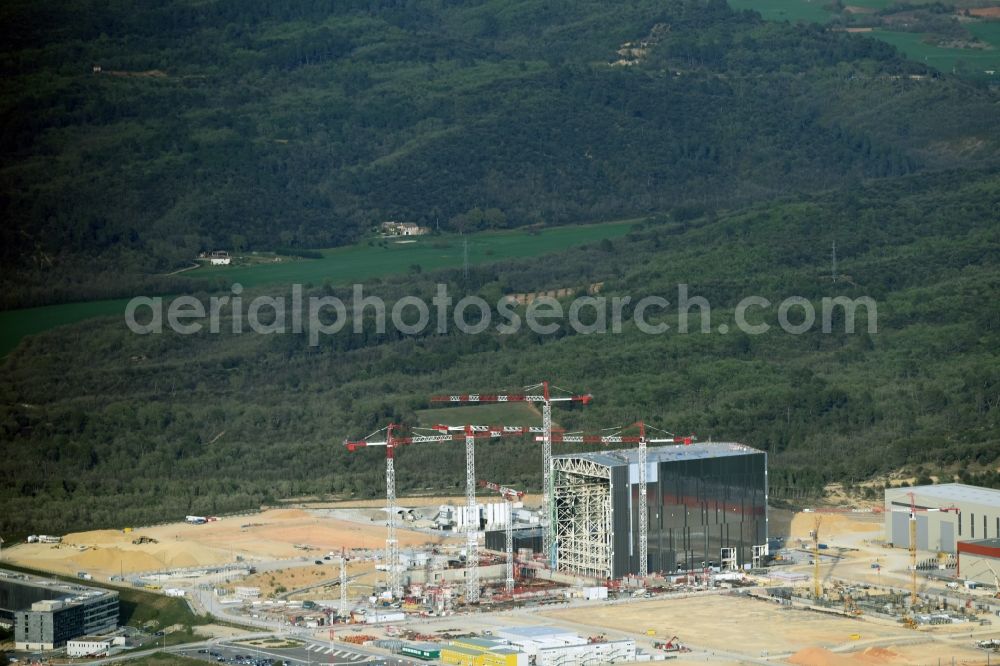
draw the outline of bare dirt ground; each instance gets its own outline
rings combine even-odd
[[[262,597],[270,597],[274,595],[310,587],[308,591],[292,595],[290,599],[339,599],[339,561],[330,561],[322,565],[305,566],[257,573],[240,581],[235,585],[244,586],[255,586],[260,588]],[[380,574],[376,572],[374,562],[349,562],[348,567],[348,575],[351,579],[348,586],[348,594],[352,599],[362,593],[369,594]]]
[[[926,634],[902,628],[784,607],[753,599],[719,596],[705,596],[683,599],[666,599],[623,605],[590,607],[544,613],[547,617],[589,627],[603,627],[630,633],[641,640],[651,630],[659,640],[677,635],[681,642],[696,648],[693,653],[679,656],[678,664],[705,664],[738,663],[741,658],[795,664],[799,666],[860,666],[876,664],[911,666],[922,664],[950,663],[953,656],[956,664],[984,664],[985,656],[971,647],[972,641],[935,642]]]
[[[968,10],[971,15],[984,18],[1000,18],[1000,6],[992,6],[990,7],[973,8]]]
[[[228,517],[202,525],[174,523],[136,529],[128,533],[116,530],[101,530],[67,534],[61,544],[20,544],[3,550],[4,561],[54,572],[74,574],[82,570],[101,577],[166,569],[209,566],[235,562],[238,556],[248,561],[322,555],[329,551],[339,552],[341,548],[354,549],[382,548],[386,535],[384,525],[374,522],[370,524],[317,516],[302,509],[277,509],[250,515]],[[397,535],[401,547],[441,542],[445,539],[400,528]],[[156,539],[158,543],[133,544],[132,540],[141,536]],[[310,547],[306,551],[296,545]]]
[[[669,599],[614,606],[608,606],[552,612],[551,617],[568,619],[577,622],[642,633],[653,630],[658,637],[679,636],[682,642],[718,651],[735,651],[748,656],[758,657],[765,653],[775,654],[792,653],[812,646],[833,647],[850,642],[852,634],[861,634],[864,639],[907,637],[906,630],[865,624],[856,620],[790,609],[766,602],[743,598],[718,596],[707,596],[682,599]]]

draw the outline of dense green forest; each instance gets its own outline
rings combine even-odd
[[[772,498],[814,497],[828,481],[858,481],[901,468],[922,475],[941,473],[993,484],[1000,445],[1000,226],[1000,176],[988,171],[962,170],[855,184],[829,192],[703,214],[690,210],[652,218],[627,234],[538,259],[509,261],[457,270],[384,278],[365,286],[390,302],[403,295],[432,296],[437,282],[447,283],[453,295],[478,294],[491,301],[504,292],[605,284],[604,297],[660,295],[675,303],[678,282],[711,303],[712,334],[679,334],[669,309],[670,333],[649,336],[627,322],[620,333],[583,335],[564,325],[554,335],[429,333],[414,337],[376,333],[370,319],[359,336],[346,330],[310,347],[307,335],[223,333],[135,335],[117,317],[81,323],[27,339],[0,366],[0,438],[8,461],[0,467],[0,533],[139,524],[196,513],[219,513],[306,494],[375,498],[384,492],[383,460],[378,450],[347,454],[341,441],[362,436],[393,420],[414,424],[434,393],[518,388],[545,379],[595,396],[593,406],[556,412],[561,426],[593,430],[640,420],[707,439],[742,441],[770,452]],[[733,307],[754,293],[776,302],[799,295],[818,305],[824,296],[872,297],[877,303],[878,331],[844,334],[842,316],[833,317],[833,331],[791,335],[775,327],[765,334],[717,333],[719,323],[733,323]],[[464,476],[460,444],[406,447],[397,457],[398,483],[403,492],[460,489]],[[484,442],[476,457],[484,476],[538,490],[541,474],[540,449],[531,441]],[[349,289],[315,286],[311,293],[349,298]],[[829,254],[836,241],[838,264],[835,280]],[[775,308],[759,312],[773,326]]]
[[[766,23],[754,12],[732,10],[723,0],[631,0],[614,4],[592,0],[143,0],[13,0],[0,6],[0,217],[0,307],[9,308],[59,301],[185,291],[191,286],[161,274],[186,264],[198,251],[329,247],[355,241],[381,220],[402,219],[449,230],[589,221],[689,209],[729,208],[797,193],[840,187],[865,179],[993,163],[997,154],[996,91],[908,61],[884,42],[819,26]]]

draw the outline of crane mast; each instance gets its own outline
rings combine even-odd
[[[475,475],[475,444],[477,438],[493,438],[522,435],[542,432],[540,428],[533,426],[492,426],[467,424],[463,426],[443,425],[436,425],[432,428],[445,433],[454,432],[462,432],[465,440],[466,480],[466,550],[467,554],[466,565],[466,603],[477,603],[480,599],[480,590],[478,532],[478,506],[476,496],[477,481]]]
[[[385,557],[387,572],[387,588],[395,599],[401,598],[403,593],[402,580],[402,570],[400,565],[396,523],[397,517],[397,504],[394,460],[396,447],[418,443],[435,443],[454,441],[463,437],[449,433],[420,434],[407,437],[396,436],[402,429],[401,425],[392,423],[383,428],[386,434],[384,440],[371,440],[381,430],[361,440],[344,442],[348,451],[353,452],[369,447],[386,447],[386,496],[387,530]]]
[[[466,603],[478,603],[480,596],[478,544],[478,533],[479,523],[476,497],[475,460],[475,437],[471,428],[466,426],[465,441],[466,467],[466,528],[467,536],[466,541],[467,557],[466,580]]]
[[[342,553],[340,560],[339,585],[340,585],[340,597],[338,613],[342,619],[348,617],[349,613],[348,606],[347,577],[346,556]]]
[[[543,444],[543,513],[545,517],[545,523],[543,531],[543,550],[550,561],[550,565],[554,568],[556,560],[555,541],[555,514],[551,473],[552,465],[552,402],[567,402],[588,405],[592,400],[591,394],[553,396],[550,391],[550,382],[544,381],[539,384],[527,387],[527,391],[535,391],[541,388],[541,393],[509,394],[455,394],[433,397],[431,402],[441,402],[453,404],[471,404],[525,402],[541,404],[543,425],[543,434],[541,440]]]
[[[503,498],[506,504],[505,539],[505,593],[512,596],[514,587],[513,532],[513,503],[515,499],[519,499],[524,496],[524,492],[487,481],[480,481],[479,485],[498,492]]]

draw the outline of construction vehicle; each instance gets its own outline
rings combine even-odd
[[[151,544],[155,544],[159,543],[157,539],[145,536],[141,536],[132,540],[133,545]]]
[[[653,644],[654,649],[658,649],[667,652],[689,652],[692,650],[679,642],[678,636],[673,636],[672,638],[666,641],[654,641]]]

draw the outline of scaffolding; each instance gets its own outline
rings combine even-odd
[[[582,458],[552,458],[553,503],[556,515],[556,569],[599,578],[612,577],[612,506],[610,490],[611,472],[610,467]]]

